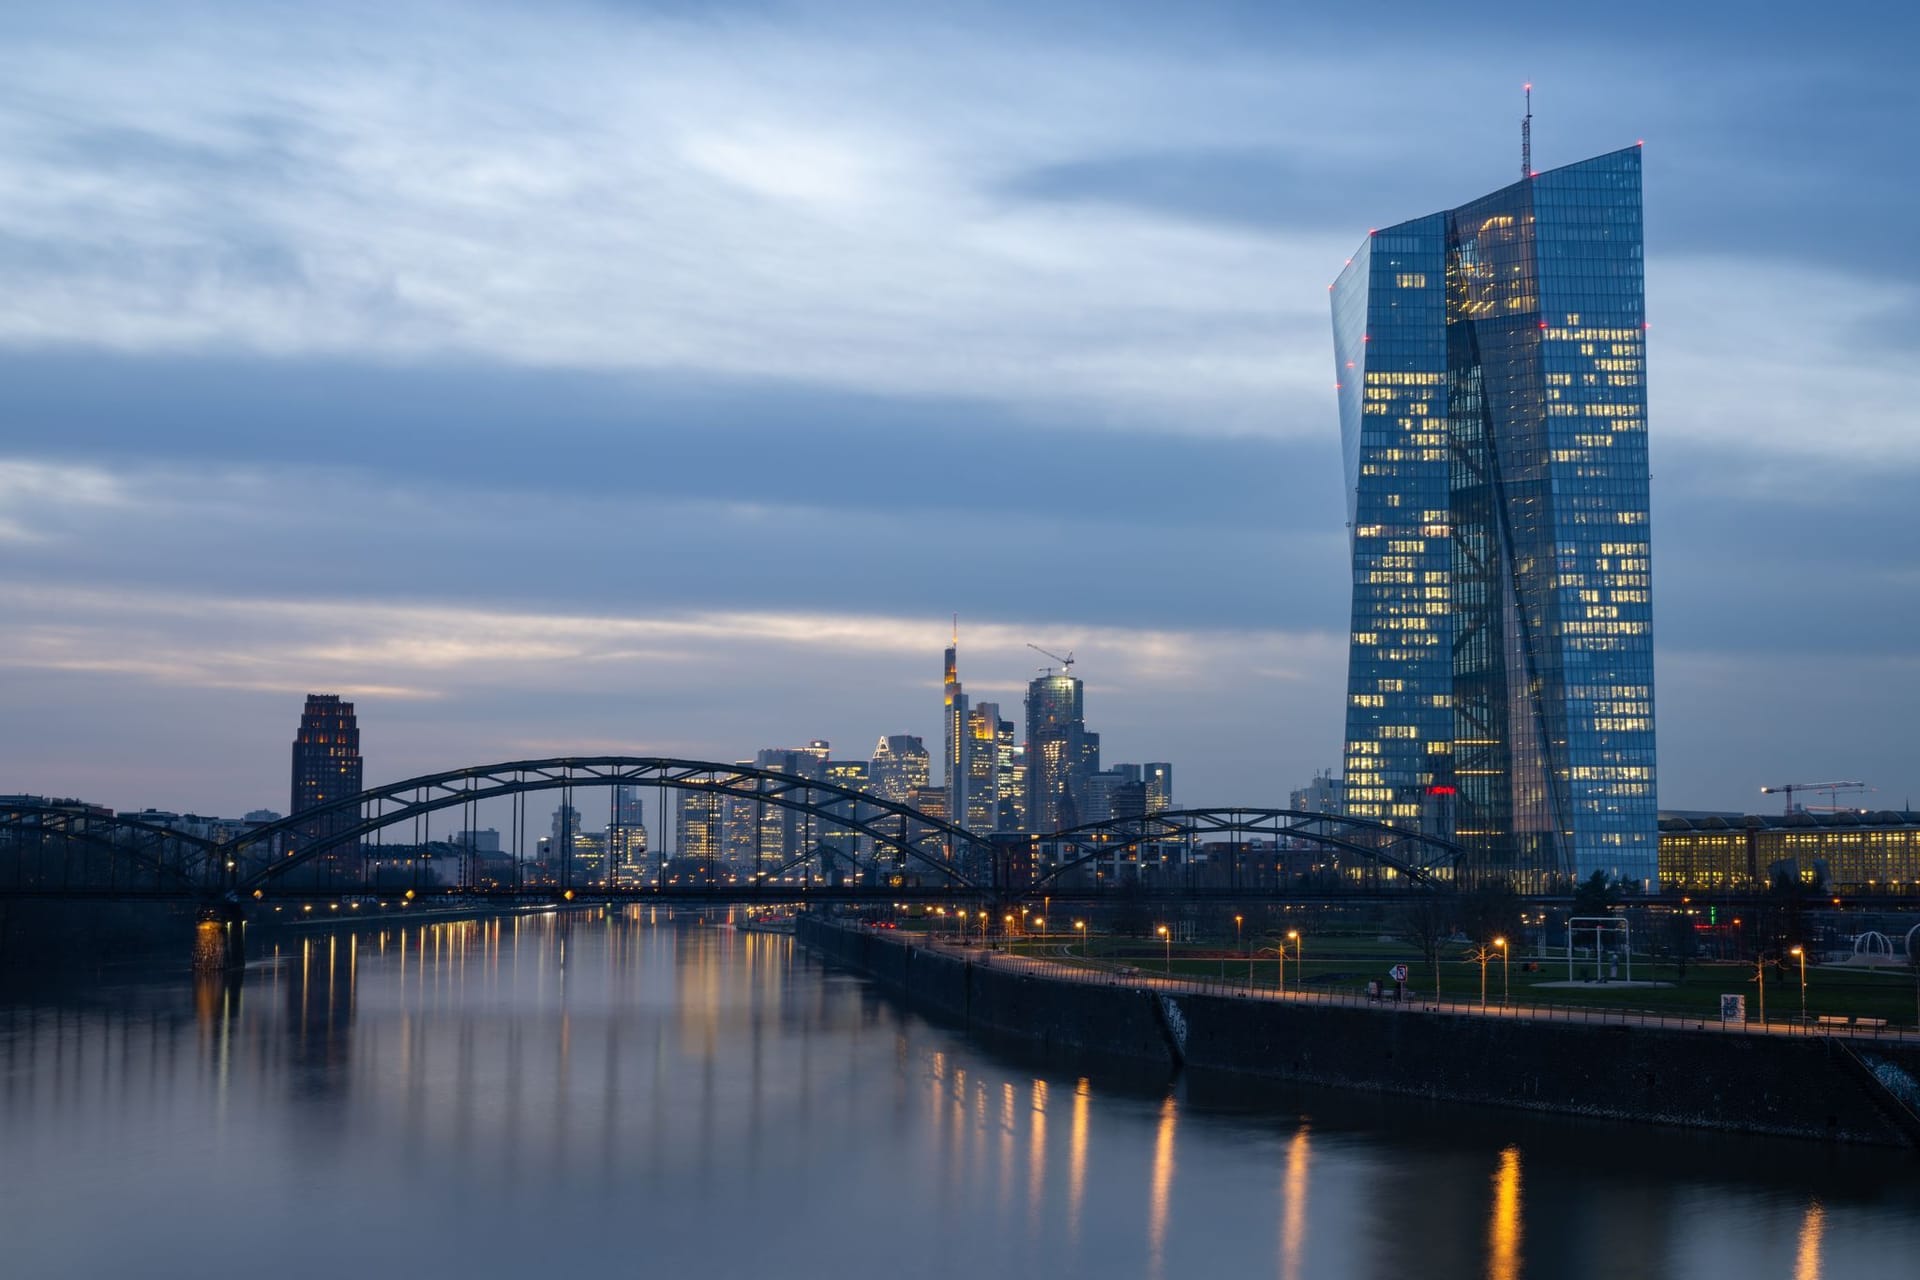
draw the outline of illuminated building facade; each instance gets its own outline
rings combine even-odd
[[[914,735],[888,735],[879,740],[869,763],[869,784],[873,793],[890,802],[907,805],[913,788],[928,786],[930,779],[930,760],[921,737]]]
[[[614,789],[612,818],[606,834],[607,855],[612,866],[614,879],[618,884],[632,886],[646,883],[648,878],[648,835],[644,820],[644,802],[636,787],[622,786]]]
[[[1143,774],[1145,810],[1148,815],[1164,812],[1174,808],[1173,789],[1173,765],[1169,762],[1147,762],[1143,767]]]
[[[1872,813],[1797,814],[1694,819],[1671,817],[1660,820],[1659,849],[1660,879],[1664,887],[1684,892],[1751,891],[1768,889],[1780,873],[1805,886],[1851,895],[1880,893],[1909,894],[1920,892],[1920,813],[1888,811]]]
[[[1027,830],[1044,833],[1059,831],[1078,824],[1085,805],[1086,780],[1099,770],[1099,736],[1086,731],[1084,719],[1084,685],[1080,679],[1050,670],[1029,683],[1026,699],[1026,714]]]
[[[944,655],[943,726],[944,767],[942,783],[947,792],[947,813],[964,817],[968,812],[968,794],[971,784],[969,718],[968,700],[957,674],[957,631]]]
[[[972,705],[967,712],[965,735],[966,785],[964,796],[963,823],[970,831],[989,833],[1001,829],[1004,774],[1002,762],[1002,735],[1010,752],[1014,725],[1000,718],[998,704],[987,702]]]
[[[291,752],[291,816],[331,802],[363,791],[363,766],[354,704],[334,695],[309,694]],[[317,866],[309,866],[303,878],[324,882],[358,873],[358,853],[356,845],[340,845],[319,857]],[[314,820],[300,827],[289,842],[292,851],[316,843],[358,825],[359,813],[351,812]]]
[[[1640,151],[1634,147],[1536,175],[1462,207],[1373,232],[1332,287],[1337,379],[1352,551],[1353,599],[1345,756],[1346,812],[1453,836],[1471,852],[1474,869],[1536,887],[1597,871],[1654,886],[1657,866]]]

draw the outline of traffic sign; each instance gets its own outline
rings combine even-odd
[[[1409,977],[1409,967],[1405,964],[1395,964],[1390,971],[1390,977],[1397,982],[1404,983]]]

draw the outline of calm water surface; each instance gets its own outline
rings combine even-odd
[[[8,996],[0,1004],[0,1273],[9,1276],[521,1276],[570,1274],[1014,1277],[1643,1277],[1837,1278],[1920,1275],[1920,1165],[1905,1156],[1639,1129],[1191,1079],[1169,1085],[1003,1054],[906,1013],[858,980],[795,954],[788,939],[635,913],[620,919],[581,913],[294,938],[231,981],[116,983]]]

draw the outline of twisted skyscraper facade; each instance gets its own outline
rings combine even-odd
[[[1600,871],[1652,886],[1657,855],[1640,150],[1634,147],[1533,176],[1462,207],[1373,232],[1332,287],[1337,376],[1354,574],[1345,758],[1347,812],[1455,837],[1472,855],[1472,871],[1506,876],[1529,888]]]

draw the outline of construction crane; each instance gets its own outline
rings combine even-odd
[[[1792,796],[1794,792],[1825,791],[1834,799],[1841,791],[1866,791],[1866,784],[1859,781],[1830,781],[1814,783],[1794,783],[1777,786],[1763,786],[1760,791],[1763,795],[1780,794],[1785,797],[1785,813],[1789,815],[1793,812]]]
[[[1057,662],[1069,674],[1075,659],[1071,652],[1064,656],[1056,654],[1037,645],[1030,643],[1026,646]],[[1046,668],[1046,674],[1051,674],[1051,668]]]

